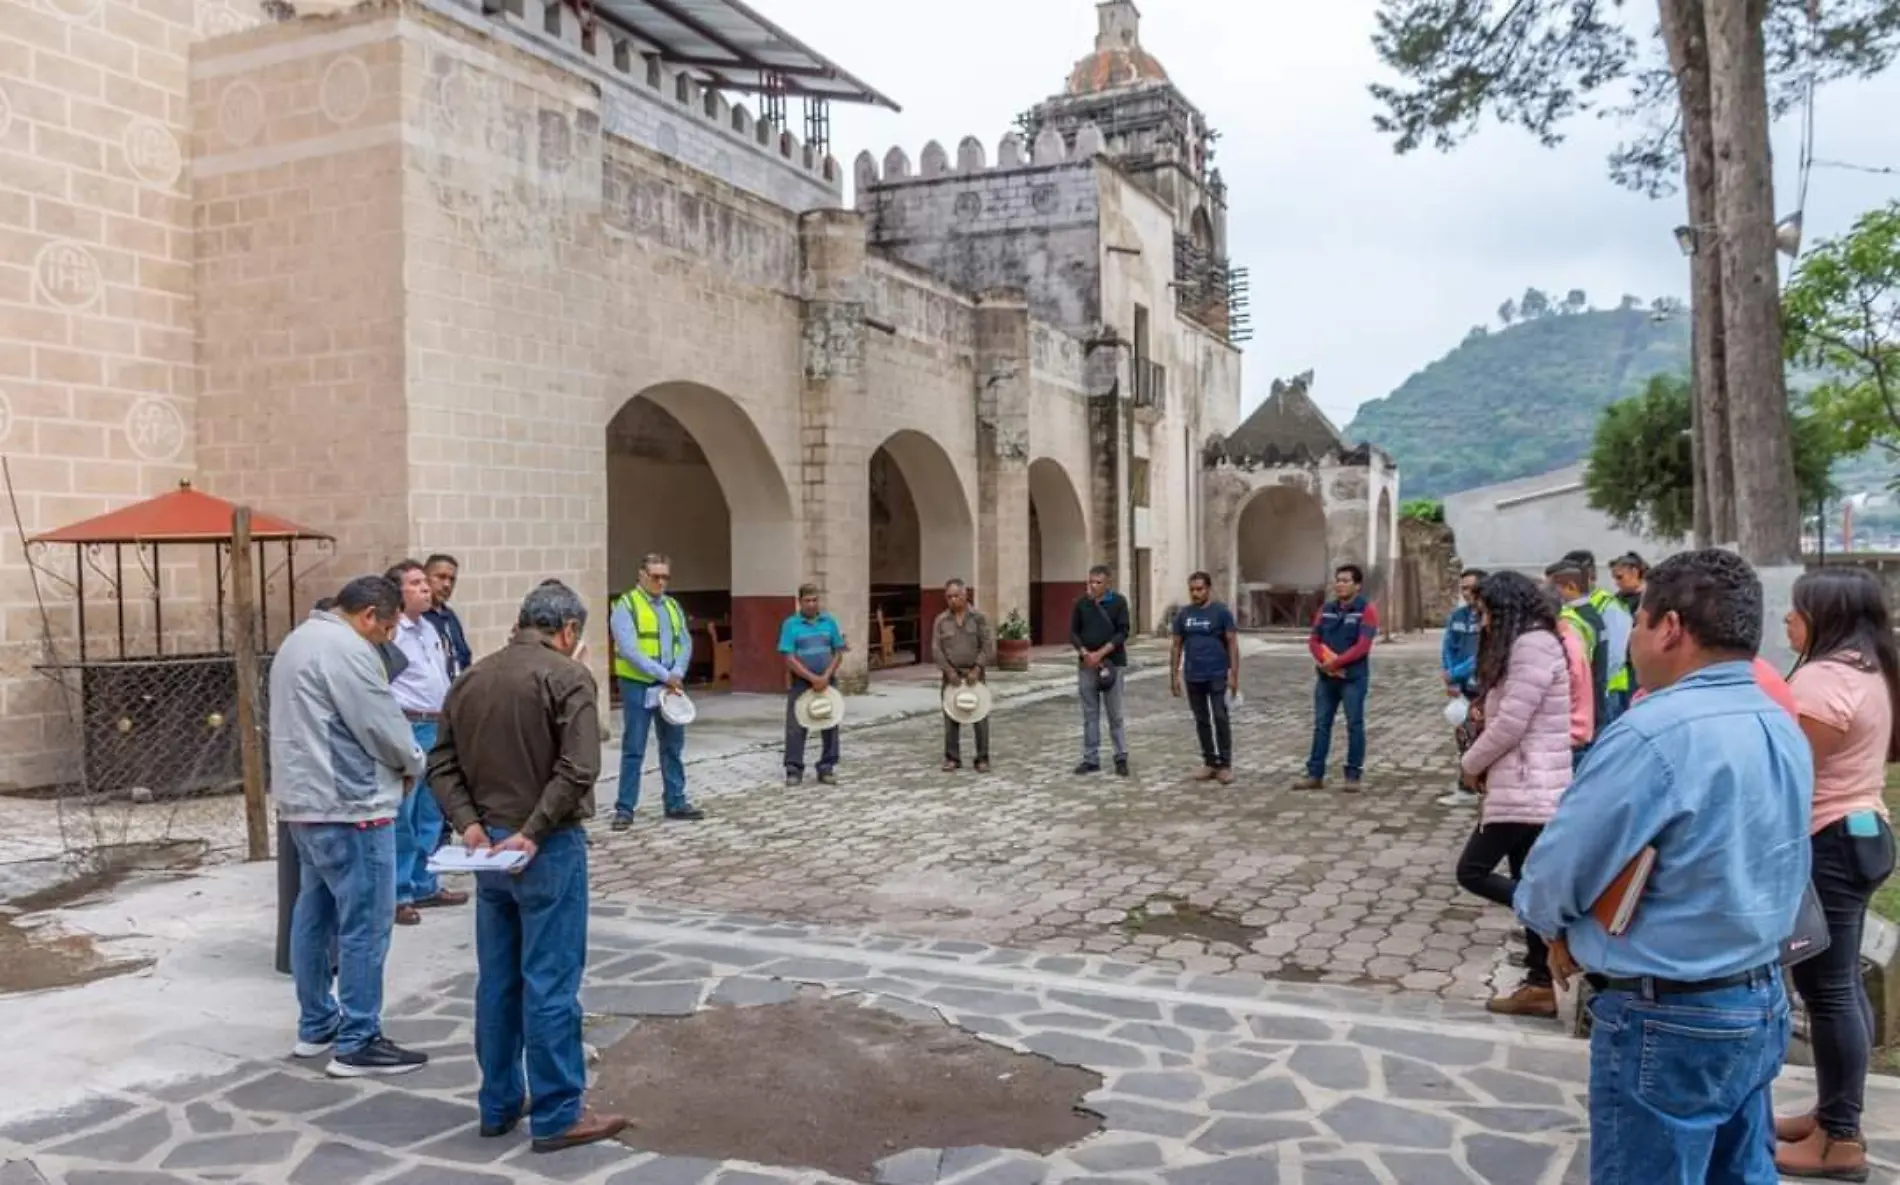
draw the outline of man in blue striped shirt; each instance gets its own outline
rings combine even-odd
[[[1809,877],[1808,822],[1813,783],[1810,750],[1792,718],[1760,689],[1750,668],[1762,637],[1762,585],[1747,563],[1729,551],[1705,550],[1676,555],[1652,570],[1632,631],[1631,652],[1648,697],[1602,732],[1527,860],[1513,903],[1522,922],[1552,943],[1551,964],[1561,983],[1581,967],[1598,993],[1591,1003],[1591,1181],[1596,1185],[1642,1181],[1769,1185],[1777,1181],[1769,1090],[1784,1058],[1791,1025],[1779,962]],[[1593,915],[1593,906],[1632,860],[1652,846],[1657,857],[1628,929],[1613,938]]]

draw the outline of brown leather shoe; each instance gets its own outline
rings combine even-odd
[[[1212,766],[1204,766],[1195,776],[1195,780],[1202,781],[1209,781],[1214,780],[1217,776],[1218,772],[1216,768]]]
[[[440,889],[431,897],[419,899],[413,905],[418,909],[459,906],[467,904],[471,896],[466,892],[444,889]]]
[[[1511,993],[1493,998],[1487,1004],[1487,1011],[1498,1015],[1532,1017],[1555,1019],[1557,1015],[1557,1002],[1554,987],[1525,983]]]
[[[1297,790],[1316,790],[1323,789],[1325,785],[1324,779],[1308,777],[1295,782],[1293,788]]]
[[[1775,1137],[1778,1143],[1798,1143],[1806,1139],[1818,1129],[1818,1120],[1813,1112],[1803,1114],[1776,1118],[1775,1123]]]
[[[566,1131],[556,1136],[535,1138],[532,1142],[532,1150],[537,1153],[550,1153],[611,1139],[630,1125],[626,1117],[615,1115],[597,1115],[590,1109],[585,1109],[575,1124]]]
[[[403,904],[397,906],[394,912],[394,921],[395,925],[411,926],[420,924],[422,917],[414,905]]]
[[[1859,1182],[1866,1181],[1870,1174],[1864,1142],[1858,1139],[1832,1137],[1818,1126],[1799,1142],[1778,1144],[1775,1157],[1776,1169],[1782,1176],[1807,1179],[1821,1179]]]
[[[1223,766],[1218,769],[1215,776],[1217,781],[1222,784],[1230,784],[1233,780],[1233,773],[1230,767]]]

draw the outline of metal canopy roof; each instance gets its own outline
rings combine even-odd
[[[900,111],[896,103],[825,58],[739,0],[593,0],[595,14],[651,47],[663,63],[699,72],[719,87],[737,92],[761,93],[776,90],[789,95],[870,104]]]

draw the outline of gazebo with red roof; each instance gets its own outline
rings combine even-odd
[[[236,717],[236,658],[227,650],[225,573],[234,539],[236,506],[180,481],[176,490],[27,539],[30,550],[72,545],[75,556],[73,589],[76,609],[77,662],[52,661],[41,669],[63,682],[76,676],[83,737],[83,781],[88,792],[118,792],[141,787],[161,794],[224,788],[239,781],[237,736],[227,722]],[[217,649],[210,653],[165,653],[162,571],[163,549],[188,546],[214,549]],[[282,546],[287,614],[295,615],[298,543],[309,541],[322,550],[334,537],[273,515],[252,512],[250,534],[259,575],[259,638],[269,638],[267,547]],[[129,546],[149,585],[153,616],[153,652],[147,656],[127,653],[124,553]],[[86,572],[89,567],[112,587],[117,610],[117,653],[112,659],[89,655],[86,615]],[[258,665],[267,670],[269,654],[262,654]],[[111,568],[104,567],[109,547]]]

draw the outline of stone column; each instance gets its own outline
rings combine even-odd
[[[1029,395],[1032,383],[1029,312],[1026,296],[1018,290],[986,292],[979,301],[975,324],[979,482],[977,527],[978,569],[973,576],[991,623],[998,626],[1013,610],[1029,615]],[[923,590],[925,623],[943,609],[942,590]]]
[[[829,610],[842,626],[851,649],[839,673],[839,685],[848,692],[862,692],[868,683],[869,624],[868,461],[877,443],[866,426],[864,275],[866,232],[864,217],[850,210],[820,209],[799,215],[803,289],[801,431],[801,499],[804,578],[820,586]]]
[[[1132,542],[1128,537],[1132,528],[1126,505],[1127,465],[1130,423],[1125,407],[1121,344],[1108,340],[1109,331],[1104,330],[1097,339],[1088,343],[1085,370],[1089,394],[1090,466],[1086,496],[1094,538],[1090,539],[1091,563],[1108,567],[1115,588],[1126,588],[1132,576]]]

